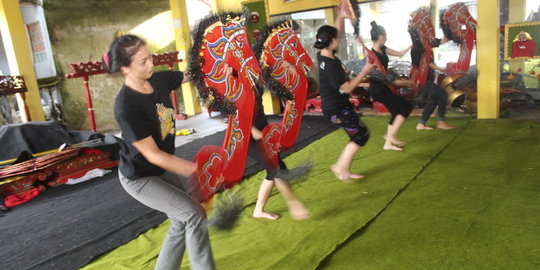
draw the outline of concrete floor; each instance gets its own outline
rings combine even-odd
[[[219,114],[213,113],[211,118],[206,111],[206,109],[203,108],[203,112],[193,116],[189,116],[186,120],[176,120],[176,130],[178,131],[182,129],[192,129],[196,132],[188,135],[176,136],[175,141],[175,146],[177,147],[195,140],[215,133],[224,130],[227,126],[223,119]]]

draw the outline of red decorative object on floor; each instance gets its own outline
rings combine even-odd
[[[21,204],[30,200],[46,189],[45,184],[50,187],[54,187],[65,183],[70,178],[77,178],[83,176],[89,171],[96,168],[109,168],[117,166],[118,161],[114,160],[110,160],[110,153],[92,148],[70,148],[62,151],[49,154],[33,159],[5,167],[0,169],[0,196],[5,197],[5,203],[7,207],[10,207]]]

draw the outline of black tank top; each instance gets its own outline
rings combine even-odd
[[[382,91],[391,91],[388,87],[388,86],[380,82],[371,79],[370,84],[368,91],[369,93],[372,97],[375,96]],[[382,65],[385,69],[386,70],[387,70],[389,61],[389,58],[386,53],[386,47],[382,45],[381,49],[382,53],[380,53],[373,49],[372,50],[375,54]]]

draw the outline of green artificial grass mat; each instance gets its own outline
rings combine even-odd
[[[312,216],[309,220],[299,221],[291,220],[284,202],[277,192],[273,193],[266,206],[266,210],[280,214],[282,218],[276,221],[251,218],[258,188],[266,172],[261,172],[245,180],[232,191],[240,190],[245,198],[245,207],[236,227],[230,231],[218,231],[211,228],[210,235],[215,260],[218,269],[316,269],[322,263],[330,268],[335,263],[333,254],[339,246],[338,253],[346,254],[347,249],[342,247],[368,223],[386,212],[389,205],[394,205],[394,200],[401,196],[434,159],[457,138],[462,138],[461,134],[470,123],[469,118],[451,119],[450,123],[457,127],[452,130],[415,131],[418,117],[410,117],[400,132],[400,138],[409,143],[403,152],[382,151],[383,140],[382,136],[386,130],[388,117],[363,117],[371,133],[371,138],[367,145],[358,152],[354,161],[352,171],[358,173],[365,174],[367,178],[351,184],[343,183],[335,178],[329,167],[335,162],[348,140],[346,133],[339,129],[284,159],[290,168],[310,158],[315,165],[308,175],[292,185],[296,194],[311,211]],[[82,269],[152,269],[168,226],[168,221],[152,229],[126,244],[101,256]],[[356,254],[347,258],[353,266],[358,265],[354,262],[361,254]],[[182,269],[188,269],[189,259],[184,259]],[[457,170],[466,165],[456,161]],[[423,202],[431,206],[431,201]],[[377,266],[368,269],[379,269]],[[468,150],[470,146],[463,146]]]
[[[370,224],[356,233],[321,264],[320,269],[536,269],[540,268],[540,123],[504,120],[473,120],[468,127],[421,172],[413,182]]]

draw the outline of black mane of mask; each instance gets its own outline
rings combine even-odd
[[[357,19],[357,21],[353,26],[354,31],[354,35],[359,35],[360,31],[360,25],[361,11],[359,6],[357,0],[350,0],[350,3],[353,10],[354,14]]]
[[[445,13],[448,11],[445,9],[440,11],[440,26],[443,31],[444,34],[448,39],[460,44],[462,43],[462,39],[459,37],[453,35],[451,31],[449,26],[445,24],[445,18],[444,20]]]
[[[294,100],[294,95],[287,88],[274,78],[272,74],[272,68],[268,66],[261,62],[265,43],[275,29],[283,27],[284,24],[288,23],[292,23],[293,28],[292,29],[296,31],[299,27],[295,21],[291,20],[281,20],[281,21],[268,25],[262,30],[260,36],[255,42],[253,49],[255,56],[258,60],[262,70],[266,88],[274,95],[281,99],[290,100]]]
[[[197,89],[199,98],[204,102],[208,102],[208,108],[220,112],[225,116],[236,113],[236,106],[219,93],[215,88],[207,86],[204,80],[205,76],[206,76],[202,70],[202,66],[205,60],[199,55],[199,51],[203,44],[204,34],[205,30],[213,24],[219,21],[225,24],[230,18],[242,17],[246,14],[231,12],[210,15],[202,19],[198,24],[193,33],[193,45],[190,52],[189,71],[190,72],[192,81]]]
[[[417,29],[411,25],[409,25],[408,30],[409,33],[411,38],[412,43],[414,48],[418,50],[418,52],[423,53],[421,54],[425,53],[425,49],[420,39],[420,37]]]

